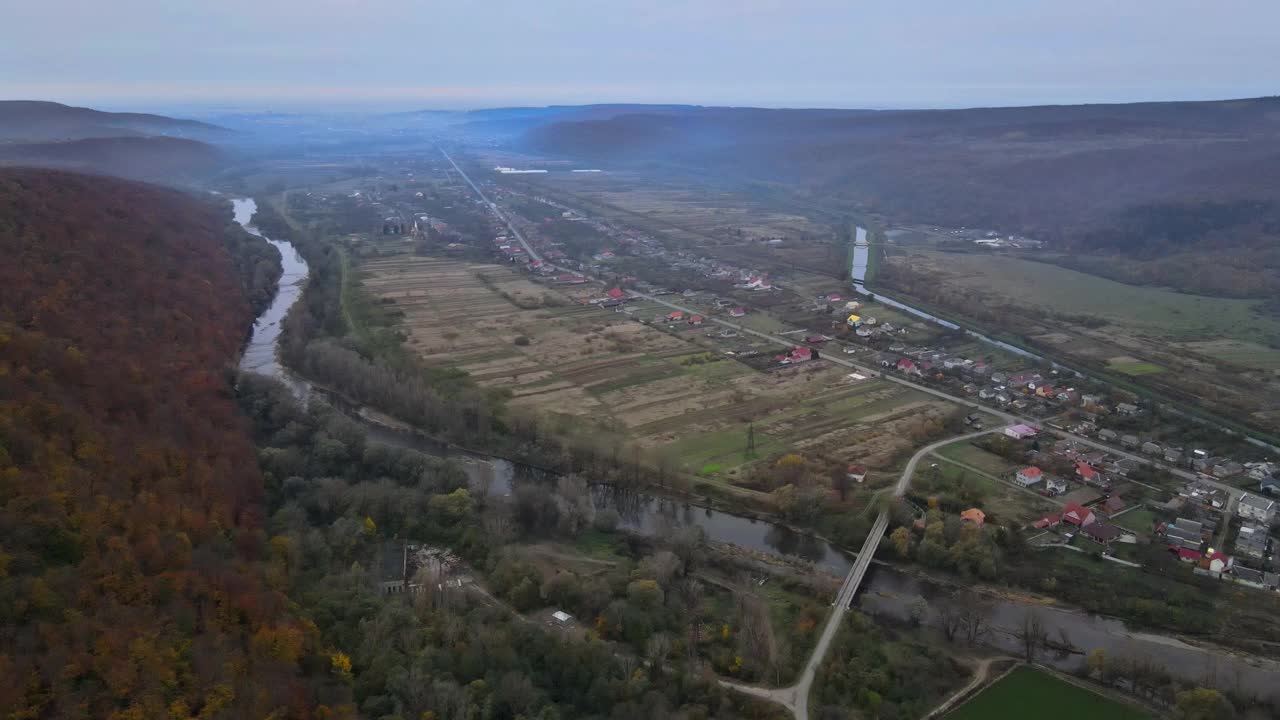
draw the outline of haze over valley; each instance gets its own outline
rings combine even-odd
[[[1280,506],[1280,114],[1272,7],[1254,3],[915,3],[499,3],[495,5],[231,1],[204,6],[61,3],[28,6],[1,25],[0,184],[0,671],[0,714],[14,718],[501,720],[860,720],[1044,718],[1247,720],[1280,717]]]

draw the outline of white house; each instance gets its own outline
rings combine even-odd
[[[1244,494],[1239,501],[1237,512],[1243,519],[1256,521],[1263,524],[1270,524],[1276,514],[1276,501],[1271,499],[1256,495]]]
[[[1043,478],[1043,471],[1039,468],[1034,466],[1030,466],[1018,471],[1015,477],[1015,482],[1022,487],[1030,487],[1041,482]]]
[[[1024,424],[1018,424],[1004,429],[1004,434],[1012,438],[1020,440],[1033,437],[1039,433],[1036,429]]]

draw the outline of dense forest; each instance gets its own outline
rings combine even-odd
[[[280,383],[248,374],[236,386],[241,407],[251,419],[268,490],[271,585],[288,592],[316,628],[329,659],[329,674],[315,679],[317,698],[335,716],[358,715],[389,720],[614,718],[776,718],[778,710],[727,691],[701,670],[695,644],[723,651],[726,665],[757,664],[766,652],[748,653],[753,634],[738,631],[738,620],[695,643],[712,599],[692,573],[705,560],[699,534],[677,534],[671,546],[646,555],[642,543],[636,546],[637,562],[619,559],[609,572],[587,576],[567,571],[543,572],[518,549],[552,537],[613,536],[604,517],[594,517],[581,480],[522,487],[510,498],[487,495],[482,487],[470,487],[460,464],[369,441],[360,425],[316,399],[304,410]],[[384,569],[385,554],[398,559],[404,542],[456,553],[467,570],[427,562],[407,577]],[[574,637],[540,625],[529,612],[552,605],[591,621],[588,637]],[[377,588],[383,580],[410,582],[416,592],[383,594]],[[806,620],[809,634],[821,612],[815,604]],[[480,577],[497,597],[469,582]]]
[[[266,583],[263,482],[245,421],[236,411],[225,369],[237,355],[253,316],[244,282],[273,281],[273,255],[240,236],[228,250],[229,208],[151,186],[52,171],[0,170],[0,348],[0,678],[0,713],[7,717],[224,718],[306,716],[313,705],[303,676],[316,659],[315,630],[293,615],[286,595]]]

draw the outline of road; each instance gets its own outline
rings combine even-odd
[[[783,705],[799,720],[808,720],[808,700],[816,672],[824,660],[837,633],[842,625],[843,617],[850,607],[889,523],[889,514],[887,510],[879,514],[858,554],[855,562],[838,591],[830,614],[808,661],[796,683],[786,688],[765,688],[721,680],[722,684],[733,689]],[[974,438],[1001,430],[996,428],[945,439],[928,445],[916,452],[908,462],[893,490],[893,498],[901,498],[909,487],[919,462],[944,445]]]
[[[506,216],[496,204],[490,201],[480,188],[470,178],[443,148],[439,148],[442,154],[455,170],[485,204],[508,228],[532,260],[545,262],[510,219]]]
[[[858,558],[838,593],[835,608],[799,681],[789,688],[769,689],[723,682],[744,692],[775,701],[787,707],[799,720],[808,720],[807,703],[813,677],[827,650],[878,546],[888,523],[887,513],[881,513],[866,540]],[[957,396],[839,357],[823,354],[823,358],[834,364],[865,373],[956,404],[993,415],[1010,424],[1023,423],[1041,427],[1040,421],[983,405],[973,400]],[[1229,522],[1231,511],[1244,493],[1241,489],[1218,482],[1066,431],[1046,428],[1046,432],[1113,455],[1167,470],[1176,477],[1201,483],[1224,491],[1230,496],[1223,523]],[[441,153],[496,217],[505,224],[530,257],[563,272],[577,272],[545,262],[510,219],[483,192],[442,148]],[[895,490],[895,497],[904,494],[919,460],[943,445],[995,432],[988,430],[935,443],[919,450],[909,462]],[[712,323],[773,342],[786,347],[800,347],[799,343],[716,318],[709,318]],[[632,290],[627,294],[692,315],[702,312],[664,300],[656,296]],[[590,280],[599,280],[579,272]]]
[[[996,416],[1010,424],[1023,423],[1042,427],[1041,421],[1007,412],[890,374],[842,358],[823,354],[823,358],[834,364],[861,371],[965,407],[973,408]],[[1245,491],[1148,458],[1065,431],[1046,428],[1047,432],[1114,455],[1163,469],[1184,480],[1195,481],[1226,492],[1229,497],[1228,508],[1235,506]],[[515,225],[480,189],[442,148],[441,153],[490,210],[502,221],[533,260],[539,260],[562,272],[574,272],[590,279],[598,280],[582,273],[548,263],[540,256]],[[774,342],[787,347],[797,347],[801,345],[779,336],[758,331],[716,318],[709,318],[713,323]],[[699,311],[667,301],[655,296],[635,291],[628,291],[631,296],[645,299],[688,314],[704,314]]]

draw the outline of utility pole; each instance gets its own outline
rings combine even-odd
[[[746,453],[749,456],[754,456],[756,447],[754,433],[754,424],[750,423],[747,430]]]

